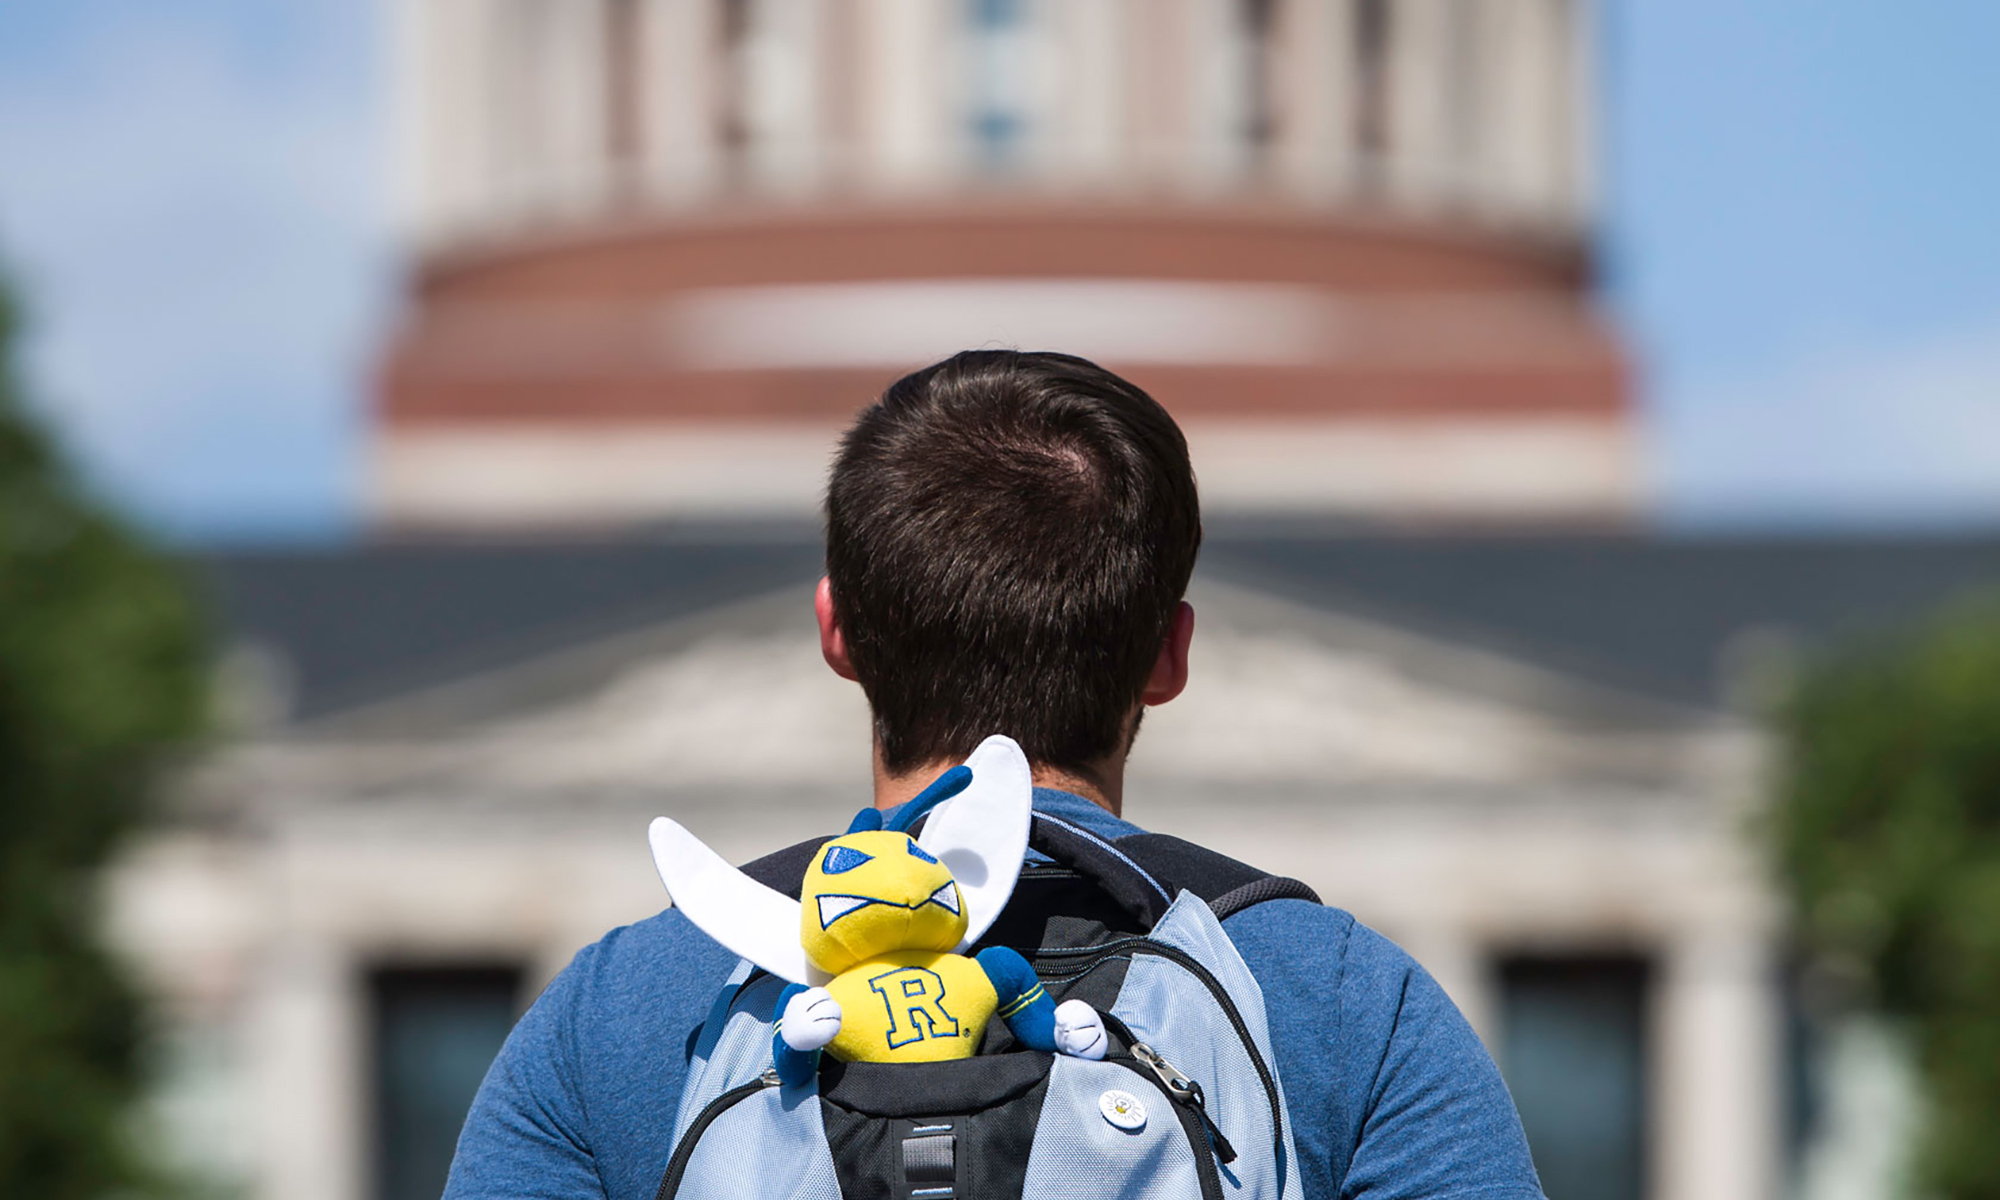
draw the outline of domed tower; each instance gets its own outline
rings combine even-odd
[[[1187,428],[1209,511],[1523,523],[1618,522],[1639,500],[1624,356],[1590,306],[1590,0],[402,0],[401,50],[412,302],[383,364],[368,494],[375,521],[390,528],[594,527],[698,515],[809,515],[834,437],[852,413],[901,372],[970,345],[1060,349],[1094,357],[1149,388]]]

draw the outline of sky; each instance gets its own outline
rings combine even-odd
[[[1991,125],[2000,108],[2000,2],[1964,0],[1600,0],[1601,295],[1635,352],[1658,521],[1670,529],[1921,529],[2000,525],[2000,159]],[[384,0],[9,0],[0,6],[0,263],[31,311],[25,366],[36,397],[97,485],[164,534],[194,541],[339,539],[357,530],[359,447],[372,362],[399,303],[398,254],[393,217]]]

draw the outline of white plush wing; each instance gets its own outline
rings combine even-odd
[[[970,785],[930,813],[918,844],[949,867],[959,886],[969,921],[967,934],[957,949],[962,952],[988,930],[1011,896],[1023,863],[1032,817],[1032,780],[1029,765],[1020,747],[1010,738],[996,735],[983,741],[964,764],[974,773]]]
[[[648,833],[654,864],[675,906],[696,926],[726,948],[779,977],[801,984],[822,982],[809,967],[801,942],[801,903],[754,880],[738,870],[675,821],[661,816],[651,823]]]

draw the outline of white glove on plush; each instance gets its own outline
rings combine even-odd
[[[841,1007],[825,988],[811,987],[795,995],[787,1002],[781,1021],[780,1036],[788,1046],[797,1051],[811,1051],[823,1048],[837,1036],[841,1029],[843,1014]]]
[[[1054,1015],[1054,1040],[1059,1051],[1071,1056],[1092,1060],[1102,1060],[1108,1049],[1108,1036],[1101,1018],[1094,1008],[1082,1000],[1070,999],[1057,1006]],[[786,1027],[789,1032],[789,1012]]]

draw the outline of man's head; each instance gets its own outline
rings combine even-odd
[[[1134,385],[1080,358],[1047,353],[974,350],[905,377],[862,413],[842,443],[827,495],[827,589],[844,659],[869,697],[882,767],[893,773],[964,757],[988,734],[1006,733],[1038,764],[1083,773],[1126,748],[1141,701],[1161,699],[1162,647],[1173,639],[1201,536],[1197,496],[1184,438],[1164,409]]]

